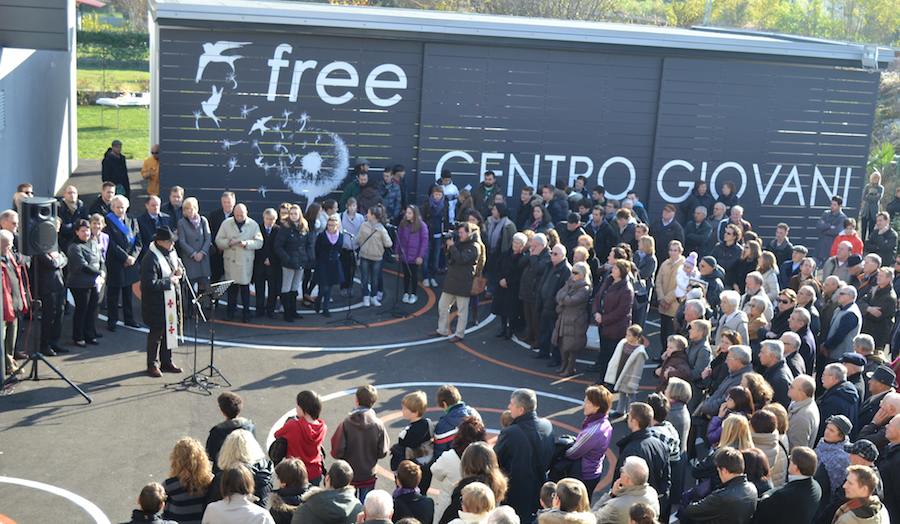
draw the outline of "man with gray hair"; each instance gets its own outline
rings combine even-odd
[[[712,227],[707,220],[709,210],[704,206],[697,206],[693,211],[693,221],[688,222],[684,228],[685,245],[684,245],[686,252],[696,252],[699,258],[708,255],[712,249]]]
[[[816,334],[811,327],[810,323],[812,318],[810,312],[806,308],[800,307],[796,307],[788,319],[789,333],[795,333],[801,342],[797,350],[801,358],[805,368],[803,373],[810,374],[813,372],[815,361],[816,347]]]
[[[761,343],[759,355],[759,360],[761,364],[765,369],[762,374],[765,379],[771,386],[774,392],[774,396],[773,400],[781,404],[786,408],[790,405],[790,400],[788,393],[789,387],[793,378],[784,358],[784,344],[779,340],[766,340]]]
[[[835,255],[827,258],[824,262],[823,266],[823,279],[833,275],[845,282],[849,281],[850,275],[850,268],[848,261],[852,253],[852,244],[847,240],[839,242]],[[823,255],[822,259],[826,258]]]
[[[856,425],[860,401],[858,392],[855,386],[847,380],[848,373],[846,367],[840,363],[831,363],[826,365],[822,374],[821,381],[825,391],[817,401],[820,413],[820,425],[817,437],[821,438],[824,433],[827,420],[834,415],[844,415],[849,419],[852,425]]]
[[[626,458],[620,470],[620,476],[609,491],[599,499],[592,509],[598,523],[625,524],[630,523],[629,514],[630,507],[639,502],[645,503],[652,507],[658,515],[660,510],[658,492],[648,484],[649,474],[649,468],[647,462],[641,457],[632,455]]]
[[[862,316],[859,308],[856,303],[857,291],[853,286],[845,285],[837,290],[837,300],[838,306],[831,319],[830,325],[819,352],[819,357],[824,356],[827,362],[837,362],[844,353],[852,352],[852,341],[860,332],[862,325]]]
[[[522,301],[524,321],[524,331],[523,340],[533,350],[538,349],[540,318],[539,310],[538,287],[545,273],[551,265],[549,251],[547,247],[547,237],[542,233],[536,233],[530,242],[527,263],[521,277],[518,298]]]
[[[741,309],[750,316],[752,307],[751,298],[758,297],[765,302],[765,307],[763,314],[767,322],[771,323],[774,316],[774,307],[764,288],[764,279],[761,273],[757,271],[752,271],[745,277],[745,292],[741,299]]]
[[[880,267],[875,270],[874,282],[862,294],[858,302],[863,319],[861,331],[871,336],[874,340],[873,353],[876,349],[879,354],[891,339],[891,332],[894,325],[894,318],[897,307],[897,295],[893,289],[894,269],[889,267]],[[873,257],[878,255],[868,255]]]
[[[721,406],[725,401],[726,394],[731,387],[739,386],[744,375],[753,371],[752,364],[752,354],[750,346],[738,345],[734,345],[729,348],[725,363],[728,370],[728,374],[718,387],[700,406],[699,412],[709,419],[718,414]]]
[[[799,446],[814,446],[821,420],[819,410],[814,398],[815,390],[815,381],[811,376],[803,374],[796,377],[793,381],[789,390],[789,395],[791,402],[788,408],[789,420],[787,436],[790,451]]]
[[[137,221],[126,214],[129,206],[128,197],[116,195],[111,198],[110,207],[111,211],[106,217],[106,226],[105,231],[109,237],[109,243],[106,255],[106,274],[107,326],[109,331],[115,331],[119,316],[119,304],[121,299],[123,317],[126,326],[137,328],[141,327],[134,319],[132,303],[132,285],[140,280],[140,271],[137,261],[142,249],[149,249],[149,245],[143,246]]]
[[[801,340],[798,334],[792,331],[787,331],[780,338],[784,348],[784,356],[786,365],[794,378],[802,374],[806,374],[812,370],[807,369],[804,361],[799,352],[801,344]]]
[[[369,492],[365,497],[363,513],[363,524],[391,524],[394,510],[393,498],[389,493],[383,490],[377,489]]]
[[[512,424],[501,431],[494,449],[500,466],[509,479],[509,484],[506,501],[518,514],[522,522],[532,522],[534,514],[538,508],[541,487],[547,478],[547,474],[555,449],[555,439],[552,426],[548,420],[537,416],[537,397],[534,391],[529,389],[517,389],[511,395],[508,408],[513,418]]]
[[[152,195],[146,198],[145,207],[146,211],[137,218],[138,225],[141,238],[141,242],[143,246],[150,246],[157,230],[161,228],[166,228],[174,232],[177,226],[171,219],[169,215],[161,211],[161,199],[157,196]],[[137,259],[139,264],[149,249],[144,248]]]

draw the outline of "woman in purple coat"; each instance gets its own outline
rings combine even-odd
[[[429,235],[428,228],[421,218],[419,210],[415,205],[410,205],[405,209],[403,218],[398,228],[398,255],[404,275],[404,294],[402,298],[403,303],[414,304],[417,300],[417,289],[419,269],[422,265],[428,250]]]
[[[576,471],[580,470],[578,477],[584,483],[589,495],[592,495],[602,476],[604,458],[611,441],[612,427],[607,415],[612,404],[612,394],[604,386],[590,386],[585,391],[583,407],[584,419],[581,430],[576,437],[575,443],[567,450],[565,456],[571,460],[580,460]]]

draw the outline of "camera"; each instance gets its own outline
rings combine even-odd
[[[459,221],[455,221],[450,223],[450,227],[441,233],[441,240],[444,241],[451,239],[455,242],[459,241],[458,229],[467,223],[465,222]]]

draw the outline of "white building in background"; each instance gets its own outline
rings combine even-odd
[[[16,184],[27,181],[33,183],[36,195],[53,195],[65,182],[77,166],[75,15],[74,0],[0,0],[0,209],[9,207]]]

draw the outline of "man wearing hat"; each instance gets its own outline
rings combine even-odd
[[[858,425],[859,430],[851,437],[856,438],[862,428],[870,424],[873,420],[881,405],[881,403],[887,394],[893,392],[896,376],[894,372],[890,367],[883,365],[879,367],[870,375],[867,386],[869,395],[861,406],[858,418]]]
[[[841,356],[839,362],[843,364],[847,370],[847,379],[856,389],[861,403],[865,397],[866,389],[862,373],[865,365],[865,358],[854,352],[852,353],[846,353]]]
[[[874,494],[883,499],[884,493],[883,484],[880,480],[880,476],[875,468],[875,463],[879,456],[879,451],[873,443],[864,439],[843,445],[843,450],[848,454],[849,464],[871,467],[879,478],[878,486]],[[827,475],[823,477],[818,473],[815,479],[821,483],[823,496],[817,522],[831,522],[837,509],[847,501],[843,486],[834,486],[829,483]]]
[[[698,268],[700,275],[700,279],[706,283],[706,293],[705,297],[707,302],[714,310],[717,309],[720,303],[720,295],[724,288],[723,280],[724,278],[724,270],[718,266],[717,260],[714,256],[708,255],[701,258]]]
[[[168,228],[162,227],[156,231],[148,254],[141,265],[141,300],[142,318],[149,328],[147,343],[147,372],[149,376],[159,378],[162,372],[179,373],[183,371],[172,362],[172,350],[177,347],[182,325],[182,311],[180,283],[183,275],[183,267],[174,248],[173,234]]]

